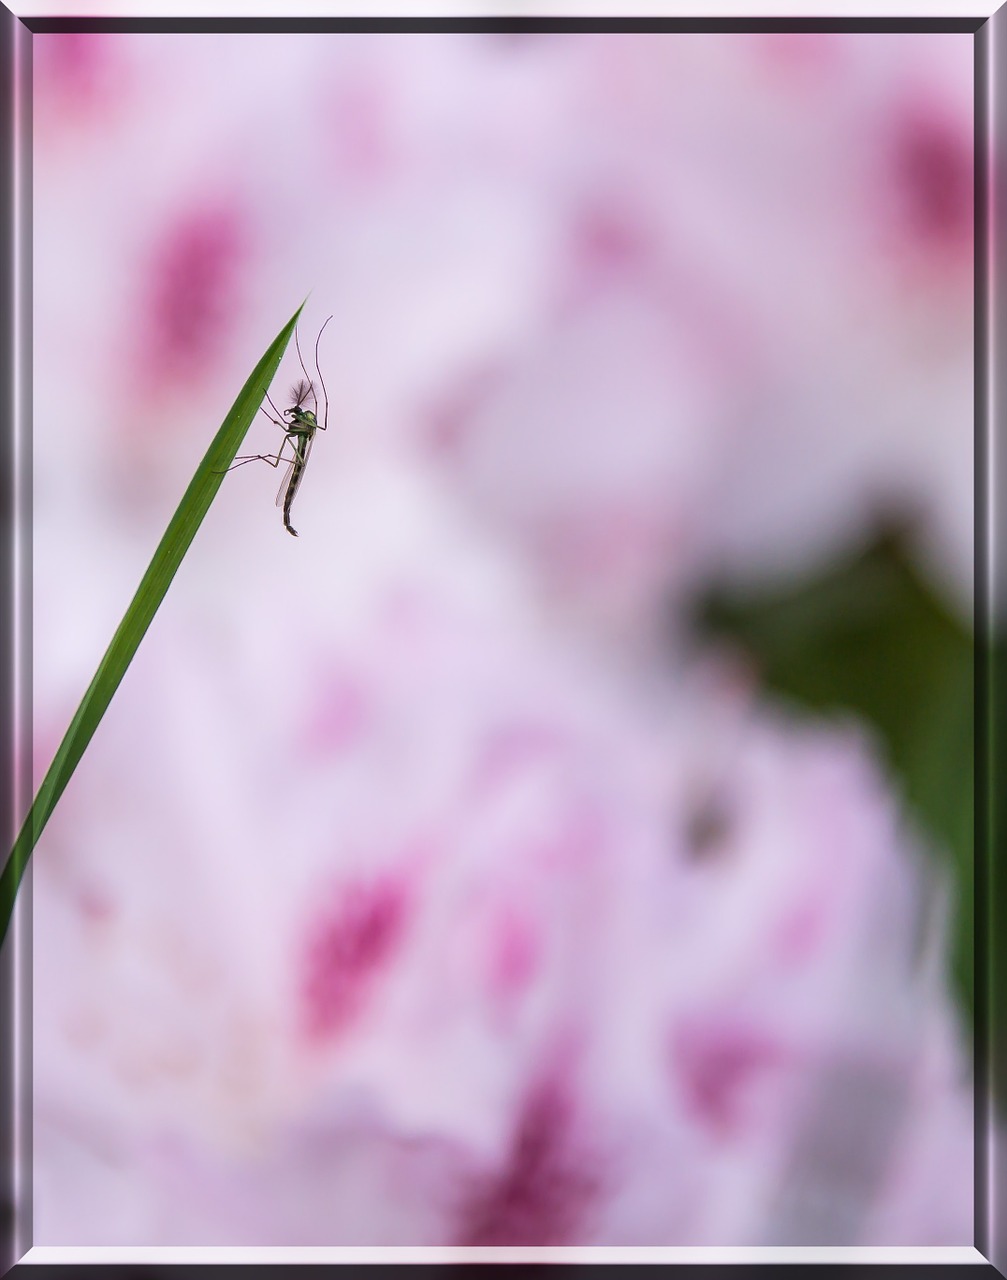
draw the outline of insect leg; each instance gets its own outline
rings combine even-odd
[[[276,417],[270,420],[274,422],[278,425],[283,425],[282,421],[280,421],[281,416],[275,405],[272,401],[267,390],[265,397]],[[260,410],[265,413],[262,409],[260,404]]]
[[[269,421],[276,425],[277,425],[286,430],[285,424],[277,418],[271,417],[261,405],[258,410],[263,413]]]
[[[279,453],[275,455],[254,455],[244,456],[232,463],[232,465],[223,471],[215,471],[214,474],[225,474],[234,469],[251,461],[260,460],[266,461],[269,465],[275,469],[283,459]]]

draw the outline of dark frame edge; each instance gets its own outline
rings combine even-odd
[[[503,31],[525,33],[587,32],[604,33],[699,32],[703,33],[770,32],[829,32],[850,30],[881,33],[907,31],[974,34],[988,21],[984,17],[820,16],[690,16],[544,15],[508,14],[506,0],[500,0],[498,13],[476,12],[446,16],[409,15],[406,8],[394,15],[368,14],[333,16],[177,16],[30,16],[22,21],[32,33],[171,33],[226,34],[240,31],[264,34],[338,32],[486,33]]]
[[[985,19],[937,22],[941,31],[974,32],[976,196],[975,224],[976,710],[976,1075],[976,1248],[1000,1274],[1007,1276],[1007,1218],[998,1205],[1007,1201],[1007,1139],[1002,1120],[1007,1111],[1007,797],[1002,794],[1007,736],[1007,519],[1003,507],[1007,392],[998,386],[997,369],[1007,369],[1007,253],[1004,248],[1007,196],[1002,172],[1007,135],[1007,82],[998,88],[994,69],[1007,78],[1007,7]],[[5,405],[0,503],[7,538],[0,542],[0,586],[2,590],[3,698],[8,753],[0,777],[0,809],[11,844],[31,798],[30,662],[31,526],[31,41],[34,31],[248,29],[248,21],[221,20],[19,19],[0,2],[0,85],[6,122],[1,142],[9,195],[0,213],[0,229],[6,248],[0,328],[0,383]],[[0,1079],[3,1090],[3,1182],[0,1194],[0,1275],[6,1274],[31,1247],[31,868],[19,891],[18,909],[0,956],[0,1043],[4,1050]],[[31,1275],[107,1274],[104,1266],[56,1264],[33,1268]],[[437,20],[392,20],[395,29],[440,30]],[[173,1273],[175,1266],[155,1265],[125,1274],[152,1276]],[[276,1274],[273,1266],[241,1266],[241,1275]],[[550,1266],[585,1277],[591,1266]],[[702,1264],[702,1277],[735,1270]],[[369,31],[381,26],[381,19],[359,19]],[[881,1269],[887,1278],[904,1268],[887,1264]],[[516,20],[521,29],[537,29],[534,20]],[[214,1276],[239,1269],[216,1264]],[[756,1268],[767,1276],[778,1268],[766,1264]],[[422,1264],[408,1268],[415,1275],[427,1269]],[[369,1266],[371,1278],[386,1268]],[[318,1268],[297,1266],[298,1275]]]
[[[1004,246],[1004,141],[1007,137],[1007,89],[1002,82],[1007,63],[1007,12],[1002,8],[985,22],[975,37],[975,145],[976,167],[975,249],[975,591],[976,707],[975,940],[976,967],[975,1068],[975,1247],[1002,1274],[1007,1274],[1007,1222],[1004,1211],[1007,1182],[1007,1135],[1004,1130],[1007,1098],[1007,947],[1003,924],[1007,914],[1007,831],[1004,790],[1007,707],[1004,669],[1007,652],[1007,577],[1003,553],[1007,531],[1003,499],[1007,470],[1003,455],[1005,398],[997,371],[1007,368],[1007,253]]]
[[[0,5],[0,88],[4,126],[0,134],[6,197],[0,209],[0,235],[3,241],[2,302],[0,309],[0,392],[4,404],[0,480],[0,506],[5,536],[0,542],[0,592],[2,693],[5,738],[0,785],[0,815],[9,847],[31,799],[31,556],[30,552],[31,450],[30,417],[31,379],[31,32],[6,6]],[[0,951],[0,1087],[2,1091],[2,1183],[0,1197],[0,1272],[9,1270],[32,1245],[31,1078],[31,884],[27,875],[12,925]]]

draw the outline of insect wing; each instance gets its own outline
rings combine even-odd
[[[294,455],[287,468],[278,489],[274,505],[279,508],[291,479],[299,456],[296,437],[288,434],[285,438],[281,450],[289,443],[293,450]]]
[[[275,506],[280,507],[284,496],[293,474],[296,458],[290,462],[281,482],[276,495]]]
[[[299,444],[296,436],[287,438],[291,440],[295,455],[289,466],[277,493],[275,505],[280,506],[291,481],[299,485],[309,459],[314,439],[313,433],[307,440],[306,444]]]

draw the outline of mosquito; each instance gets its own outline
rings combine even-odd
[[[315,370],[323,396],[324,410],[320,422],[317,393],[303,360],[295,327],[295,345],[303,376],[290,390],[292,405],[280,413],[267,392],[266,399],[275,416],[271,417],[261,405],[259,410],[273,423],[285,432],[283,441],[275,454],[241,456],[226,471],[232,470],[248,462],[259,460],[266,462],[275,469],[284,460],[284,450],[289,443],[293,455],[277,493],[275,505],[282,508],[284,528],[293,536],[299,536],[290,522],[290,511],[307,466],[316,432],[327,430],[328,399],[318,360],[320,338],[326,326],[333,317],[329,316],[323,324],[316,339],[314,354]],[[305,407],[310,398],[313,408]]]

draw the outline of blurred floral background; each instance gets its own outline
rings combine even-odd
[[[318,357],[330,406],[286,534],[272,502],[279,474],[253,462],[229,476],[34,857],[35,1243],[46,1244],[617,1245],[970,1244],[972,1240],[971,982],[972,40],[971,35],[343,35],[37,35],[34,40],[34,778],[44,771],[209,437],[267,344],[310,290],[299,333],[307,361],[327,315]],[[280,433],[260,414],[246,451],[272,452]],[[291,347],[272,395],[281,408],[299,370]]]

